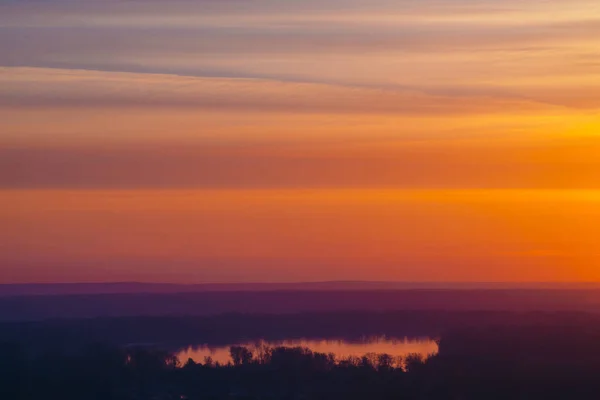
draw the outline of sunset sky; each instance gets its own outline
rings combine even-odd
[[[0,283],[29,282],[139,281],[192,283],[356,280],[397,281],[600,281],[600,0],[302,0],[191,0],[185,1],[31,0],[0,2]]]

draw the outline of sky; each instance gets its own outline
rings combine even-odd
[[[275,1],[271,0],[130,0],[0,0],[0,283],[137,281],[182,283],[327,281],[331,280],[532,282],[600,281],[600,3],[596,0],[392,0]]]

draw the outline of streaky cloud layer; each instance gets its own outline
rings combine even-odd
[[[17,68],[2,68],[0,72],[0,106],[75,107],[138,107],[151,106],[174,107],[193,107],[199,109],[222,109],[230,111],[286,112],[386,114],[404,115],[421,114],[433,115],[497,113],[503,111],[524,112],[551,108],[527,99],[485,95],[455,96],[428,93],[417,90],[380,89],[357,86],[290,82],[262,79],[185,77],[169,75],[104,72],[73,70]],[[597,103],[593,102],[588,107],[600,106],[600,98]]]

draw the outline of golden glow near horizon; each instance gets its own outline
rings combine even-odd
[[[435,281],[600,281],[600,91],[600,4],[595,0],[509,0],[496,4],[471,0],[374,0],[220,2],[152,1],[142,2],[59,0],[37,4],[14,2],[0,4],[0,161],[0,282],[119,280],[197,282],[208,281],[422,280]]]
[[[136,280],[143,270],[143,280],[188,282],[205,281],[229,281],[394,280],[445,281],[592,281],[600,279],[600,190],[409,190],[341,189],[197,190],[169,189],[165,190],[26,190],[4,191],[0,197],[0,220],[12,229],[1,232],[6,267],[2,271],[2,280],[101,280],[108,276],[115,280]]]

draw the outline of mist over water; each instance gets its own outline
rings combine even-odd
[[[438,353],[438,345],[435,340],[427,337],[410,337],[396,338],[384,336],[363,337],[359,340],[353,340],[337,338],[321,338],[317,339],[311,338],[276,340],[265,340],[243,341],[226,345],[194,344],[179,349],[174,353],[183,364],[190,358],[198,363],[204,363],[206,358],[210,357],[213,361],[223,365],[231,363],[230,346],[242,346],[248,348],[255,355],[264,352],[266,348],[283,347],[303,347],[319,353],[334,354],[337,361],[351,357],[361,357],[370,353],[381,354],[387,354],[397,357],[405,357],[411,354],[420,354],[424,359]]]

